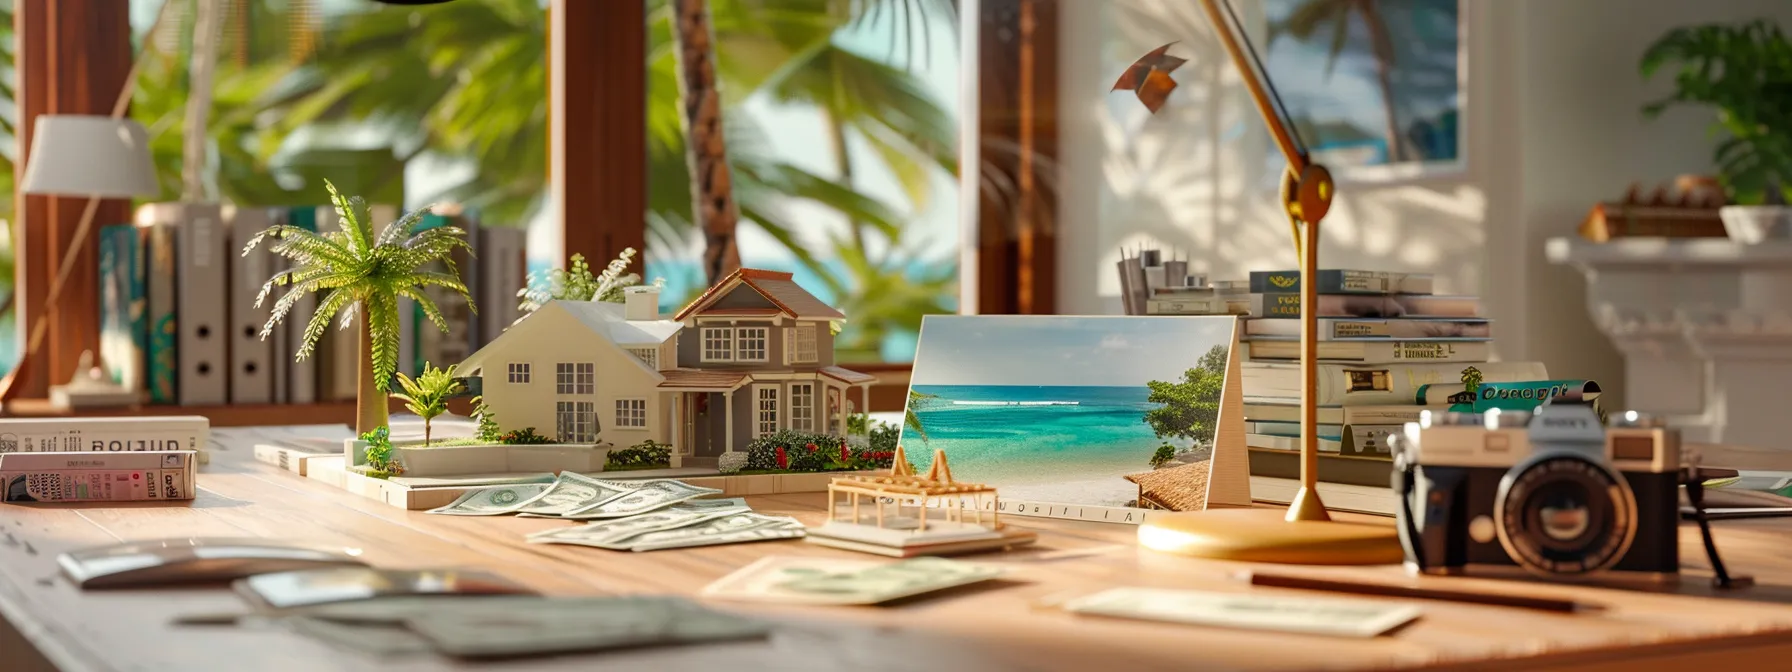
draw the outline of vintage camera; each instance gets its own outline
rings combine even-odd
[[[1622,414],[1607,428],[1591,403],[1559,396],[1532,412],[1492,411],[1485,413],[1426,413],[1393,438],[1396,515],[1409,569],[1427,573],[1456,573],[1478,566],[1520,567],[1535,575],[1564,578],[1617,572],[1628,578],[1671,580],[1678,572],[1679,485],[1682,467],[1678,432],[1633,412]]]

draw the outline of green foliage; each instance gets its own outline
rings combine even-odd
[[[1461,381],[1467,393],[1478,395],[1481,387],[1484,381],[1482,372],[1476,367],[1470,366],[1463,369],[1461,373]]]
[[[908,392],[904,414],[904,426],[914,431],[924,444],[929,440],[924,426],[917,413],[917,407],[927,400],[939,398],[935,395],[920,393],[911,388]]]
[[[425,429],[425,447],[429,444],[432,419],[446,412],[448,399],[461,390],[461,382],[454,378],[455,364],[443,369],[439,369],[425,362],[423,371],[415,380],[402,372],[396,374],[403,392],[393,393],[390,397],[404,401],[407,410],[423,418]]]
[[[291,261],[291,268],[264,282],[255,302],[258,308],[276,286],[291,287],[275,304],[260,336],[266,339],[302,296],[312,293],[322,294],[317,309],[305,328],[295,359],[302,361],[311,355],[330,322],[340,313],[342,329],[348,329],[359,313],[371,333],[371,356],[375,389],[385,394],[396,371],[400,335],[398,299],[410,298],[436,327],[447,334],[449,325],[425,288],[438,286],[459,293],[476,313],[468,291],[449,264],[447,273],[426,269],[436,262],[447,262],[455,248],[469,249],[463,229],[449,225],[416,231],[427,208],[413,211],[375,234],[362,199],[344,197],[329,181],[324,182],[341,222],[341,230],[323,234],[279,224],[253,236],[242,252],[246,256],[268,237],[277,241],[269,249]]]
[[[897,447],[901,432],[900,428],[892,424],[879,422],[876,426],[868,431],[868,444],[871,451],[878,452],[893,452]]]
[[[502,435],[499,439],[500,443],[508,445],[539,445],[556,443],[553,439],[538,434],[534,427],[527,427],[519,430],[513,430]]]
[[[501,443],[503,434],[496,420],[496,414],[484,401],[482,395],[472,398],[473,412],[477,423],[476,438],[480,443],[487,444]]]
[[[1150,391],[1148,401],[1162,406],[1146,412],[1144,418],[1159,438],[1181,438],[1191,440],[1197,445],[1206,445],[1212,442],[1216,429],[1229,349],[1223,345],[1217,345],[1204,354],[1195,368],[1187,369],[1180,382],[1149,381],[1147,385]]]
[[[868,414],[864,413],[855,413],[848,416],[846,430],[848,435],[855,436],[860,436],[867,435],[870,430],[870,418]]]
[[[389,430],[385,425],[360,435],[360,440],[368,444],[365,450],[365,462],[370,475],[380,477],[403,474],[402,465],[394,458],[394,447],[390,440]]]
[[[648,440],[633,446],[609,453],[606,462],[606,469],[633,469],[661,467],[669,467],[671,459],[671,445]]]
[[[1178,450],[1172,445],[1168,443],[1164,443],[1157,448],[1149,462],[1150,466],[1155,469],[1161,467],[1175,459]]]
[[[573,254],[566,269],[553,268],[529,278],[528,286],[517,295],[522,299],[518,309],[526,313],[533,312],[553,300],[591,301],[596,300],[617,303],[625,302],[625,288],[641,285],[640,274],[625,272],[637,252],[632,248],[627,248],[599,274],[594,275],[582,254]],[[653,285],[663,287],[665,279],[657,279]]]
[[[1784,203],[1792,197],[1792,99],[1792,45],[1774,21],[1759,19],[1739,24],[1713,24],[1678,28],[1668,32],[1645,51],[1638,68],[1646,80],[1665,67],[1673,68],[1675,92],[1642,107],[1645,116],[1652,119],[1667,108],[1681,103],[1717,107],[1718,117],[1712,129],[1714,135],[1727,137],[1716,146],[1714,159],[1731,202],[1743,204]]]

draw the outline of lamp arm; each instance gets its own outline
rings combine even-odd
[[[1289,172],[1297,176],[1302,174],[1312,162],[1296,143],[1292,131],[1284,124],[1273,103],[1263,79],[1267,77],[1267,73],[1259,77],[1252,58],[1248,56],[1244,44],[1233,29],[1233,24],[1219,6],[1220,0],[1201,0],[1202,5],[1216,33],[1225,47],[1230,59],[1241,75],[1260,115],[1288,164]]]

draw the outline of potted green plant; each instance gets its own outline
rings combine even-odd
[[[1713,134],[1721,138],[1713,156],[1729,202],[1720,212],[1730,238],[1747,243],[1792,236],[1792,209],[1785,206],[1792,193],[1792,124],[1792,46],[1774,21],[1761,19],[1738,24],[1711,24],[1673,29],[1650,46],[1640,61],[1640,71],[1645,80],[1666,67],[1674,68],[1674,92],[1643,107],[1644,116],[1653,118],[1672,105],[1687,104],[1716,107],[1718,114]]]

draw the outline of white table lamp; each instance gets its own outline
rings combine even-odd
[[[146,129],[134,120],[91,115],[42,115],[37,118],[21,191],[27,194],[104,198],[127,198],[157,195],[159,191]]]
[[[44,300],[30,320],[31,332],[20,360],[0,384],[0,402],[15,398],[47,331],[47,314],[57,303],[80,250],[85,248],[101,198],[153,196],[160,192],[150,152],[147,131],[140,123],[120,116],[67,115],[39,115],[36,123],[21,190],[24,194],[87,197],[87,203]],[[87,396],[99,405],[115,405],[128,395],[117,394],[118,390],[95,389],[101,382],[91,378],[88,370],[75,371],[73,385],[52,392],[64,407],[83,405],[76,397]]]

